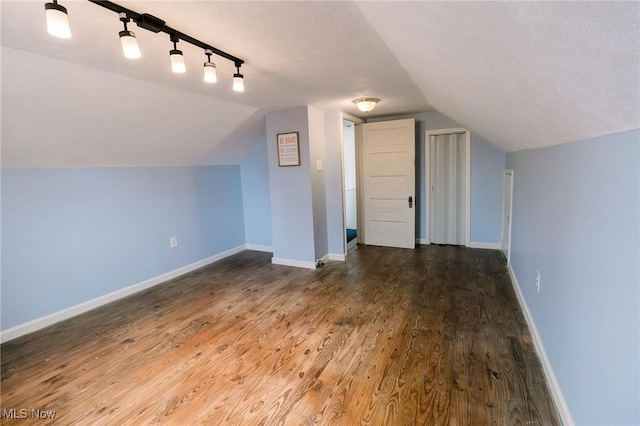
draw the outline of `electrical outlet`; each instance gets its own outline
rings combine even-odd
[[[535,280],[535,281],[537,292],[540,292],[540,275],[539,271],[536,271]]]
[[[176,248],[178,245],[178,241],[177,236],[172,236],[174,237],[170,237],[170,248]]]

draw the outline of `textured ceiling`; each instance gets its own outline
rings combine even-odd
[[[435,109],[508,151],[547,146],[640,127],[640,2],[608,2],[362,2],[358,6]]]
[[[508,151],[550,145],[640,127],[640,47],[639,2],[316,2],[118,1],[122,6],[165,19],[168,25],[243,58],[246,92],[239,94],[231,91],[232,63],[218,58],[219,82],[212,86],[202,83],[203,51],[181,42],[189,71],[184,75],[171,74],[167,52],[171,46],[166,34],[154,34],[134,26],[144,58],[127,61],[121,54],[117,33],[122,27],[114,13],[84,1],[63,0],[69,11],[73,37],[64,41],[46,35],[43,1],[0,2],[2,17],[2,166],[180,165],[185,164],[237,164],[263,136],[265,112],[308,103],[323,108],[336,108],[361,117],[350,101],[364,95],[382,98],[375,116],[437,110]],[[81,119],[76,133],[69,117]]]

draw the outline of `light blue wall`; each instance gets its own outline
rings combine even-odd
[[[132,285],[243,244],[244,232],[240,166],[212,166],[208,167],[143,168],[8,169],[1,169],[2,283],[1,328],[4,330]],[[171,250],[168,241],[171,236],[178,236],[179,247]]]
[[[471,182],[470,195],[471,199],[470,214],[470,236],[471,242],[484,243],[497,243],[501,241],[502,199],[502,178],[504,171],[505,153],[487,141],[476,135],[472,134],[471,149]],[[423,113],[389,117],[378,117],[366,121],[370,122],[410,118],[416,119],[416,195],[417,199],[416,220],[416,236],[422,239],[426,238],[427,223],[426,216],[427,202],[425,152],[425,131],[431,130],[463,127],[447,117],[437,112]]]
[[[242,190],[243,198],[245,235],[246,243],[265,246],[269,247],[272,246],[271,214],[267,141],[263,140],[256,147],[241,163]],[[272,145],[272,149],[275,149],[275,141]]]
[[[326,142],[325,149],[325,172],[327,219],[327,234],[328,250],[330,254],[339,255],[345,254],[345,232],[343,216],[342,149],[342,112],[338,109],[333,109],[325,112],[325,138]]]
[[[325,166],[326,162],[325,155],[325,125],[324,112],[317,108],[308,106],[309,138],[310,160],[310,171],[312,187],[313,222],[314,228],[314,255],[315,259],[321,259],[328,254],[327,221],[327,210],[326,187],[325,181],[326,173]],[[318,161],[322,164],[321,170],[318,170]]]
[[[514,170],[514,185],[511,260],[514,271],[543,342],[544,347],[575,422],[580,425],[640,425],[640,223],[640,131],[636,130],[547,148],[511,153],[507,155],[507,167]],[[536,293],[534,282],[535,270],[541,273],[541,291]]]
[[[505,153],[497,147],[476,134],[471,134],[471,179],[470,202],[470,242],[501,243],[502,234],[502,211],[503,181],[505,165]]]
[[[309,135],[308,111],[307,105],[268,113],[266,117],[266,134],[269,168],[270,198],[272,225],[273,254],[276,258],[307,262],[315,262],[315,253],[312,190],[310,171]],[[301,166],[278,167],[278,162],[276,140],[278,133],[299,132]]]

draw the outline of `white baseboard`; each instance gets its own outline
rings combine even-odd
[[[272,257],[272,263],[275,264],[280,265],[297,267],[309,269],[316,269],[316,263],[314,262],[305,261],[290,259]]]
[[[472,248],[489,249],[500,250],[502,247],[501,243],[496,243],[476,242],[469,242],[467,246],[467,247]]]
[[[16,338],[78,315],[98,307],[157,285],[232,255],[241,252],[246,248],[244,244],[196,262],[149,279],[122,289],[107,294],[71,307],[62,310],[27,322],[0,332],[0,342],[5,342]]]
[[[416,238],[415,240],[416,244],[423,245],[428,245],[430,244],[428,240],[423,238]]]
[[[273,252],[273,250],[272,246],[268,246],[252,244],[246,244],[245,247],[248,250],[258,251],[265,252]]]
[[[531,332],[534,345],[541,362],[546,379],[549,385],[550,391],[563,424],[569,426],[574,424],[573,420],[549,360],[545,351],[543,343],[518,282],[510,262],[507,266],[516,295],[524,314],[525,319]]]
[[[329,253],[328,256],[328,260],[339,261],[345,261],[346,259],[346,255],[344,254],[337,254]]]

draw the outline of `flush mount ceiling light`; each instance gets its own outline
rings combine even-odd
[[[380,100],[376,98],[361,98],[353,101],[353,102],[359,110],[366,113],[372,111],[376,106],[376,105]]]
[[[126,8],[110,1],[92,0],[88,1],[118,14],[124,25],[124,30],[119,33],[124,56],[128,58],[138,58],[142,56],[134,33],[128,30],[127,25],[130,21],[134,21],[139,27],[154,33],[164,32],[170,36],[173,48],[170,52],[172,70],[179,73],[186,72],[185,60],[181,50],[177,50],[177,42],[183,41],[203,49],[208,58],[204,65],[204,82],[217,82],[216,67],[211,60],[211,55],[217,55],[232,62],[237,71],[233,76],[233,83],[232,87],[234,91],[244,91],[244,81],[243,76],[240,72],[240,68],[245,61],[166,25],[164,20],[146,13],[142,14]],[[66,8],[58,4],[57,0],[45,4],[47,30],[51,35],[62,38],[69,38],[71,34]]]
[[[46,3],[45,5],[47,28],[48,33],[53,36],[61,38],[70,38],[71,36],[70,27],[66,8],[58,4],[56,0],[51,3]]]

